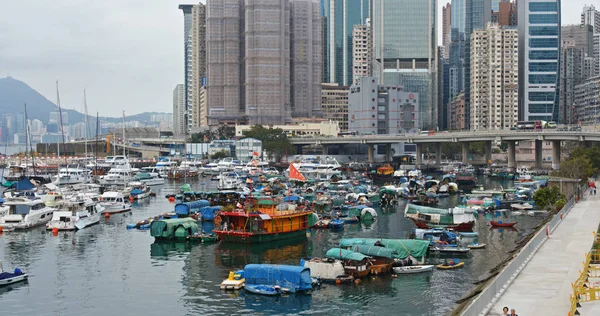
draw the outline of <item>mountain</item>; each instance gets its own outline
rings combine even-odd
[[[25,83],[9,76],[5,78],[0,78],[0,115],[5,114],[15,114],[24,112],[24,104],[27,104],[28,119],[40,119],[44,124],[48,123],[50,113],[58,110],[57,105],[43,96]],[[62,108],[62,111],[68,113],[68,119],[70,124],[84,121],[84,114],[74,110]],[[149,122],[152,114],[158,114],[158,112],[146,112],[134,115],[127,116],[125,121],[132,121]],[[121,122],[122,117],[100,117],[101,121],[115,122],[116,123]]]

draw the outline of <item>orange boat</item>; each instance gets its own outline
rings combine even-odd
[[[215,217],[215,223],[220,227],[213,231],[218,235],[219,239],[227,242],[248,243],[260,243],[286,239],[299,238],[306,238],[306,231],[309,227],[308,222],[309,217],[313,212],[305,208],[295,209],[291,206],[286,210],[277,210],[278,202],[271,198],[263,198],[259,199],[249,198],[244,207],[233,211],[221,211],[219,216]]]

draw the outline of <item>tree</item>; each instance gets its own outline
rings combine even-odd
[[[285,154],[294,154],[294,147],[289,140],[285,132],[280,128],[275,129],[271,127],[267,128],[261,125],[255,125],[245,132],[245,136],[248,137],[262,140],[263,150],[266,151],[269,158],[276,158],[276,160],[280,160]]]
[[[217,159],[221,159],[229,156],[229,155],[226,151],[222,150],[217,152],[216,152],[211,155],[211,159],[215,160]]]
[[[588,148],[582,147],[578,147],[572,151],[570,157],[573,158],[581,158],[579,157],[587,158],[590,162],[593,168],[596,169],[600,169],[600,148],[598,147],[592,147]]]
[[[485,143],[483,142],[471,142],[469,145],[469,152],[476,155],[481,155],[485,154]]]
[[[454,159],[455,155],[462,153],[462,148],[460,143],[456,142],[449,142],[447,143],[442,143],[441,146],[442,154],[450,159]]]
[[[549,187],[541,188],[535,191],[533,196],[533,200],[537,208],[555,211],[558,210],[554,207],[558,207],[562,208],[561,203],[556,203],[562,200],[564,201],[565,197],[560,191],[559,187],[555,186],[551,186]]]
[[[235,127],[231,126],[223,125],[214,130],[207,130],[196,133],[191,135],[190,140],[193,143],[204,143],[211,142],[214,140],[227,140],[232,139],[235,135]]]
[[[553,175],[560,177],[568,178],[573,179],[586,179],[592,175],[598,169],[593,167],[589,159],[585,157],[574,157],[561,162],[560,169],[553,172]]]

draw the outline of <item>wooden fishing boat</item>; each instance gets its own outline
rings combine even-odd
[[[482,249],[486,247],[486,244],[473,243],[466,246],[470,249]]]
[[[399,274],[412,274],[425,272],[429,272],[433,270],[434,265],[421,265],[419,266],[415,266],[395,267],[393,269],[394,273]]]
[[[371,268],[370,270],[371,263],[368,256],[360,253],[344,249],[337,248],[333,248],[328,250],[326,254],[326,258],[331,258],[341,260],[344,266],[346,276],[347,275],[352,276],[355,278],[360,278],[365,277],[371,273]]]
[[[464,266],[464,262],[460,262],[456,264],[439,264],[435,267],[438,269],[445,270],[461,268]]]
[[[243,207],[232,211],[222,211],[219,216],[215,217],[215,223],[218,227],[213,232],[218,235],[219,239],[226,242],[249,243],[255,243],[270,242],[276,240],[299,238],[306,238],[306,232],[309,226],[309,217],[313,211],[303,208],[293,208],[287,204],[288,208],[284,209],[278,206],[278,202],[270,198],[255,199],[249,197]]]
[[[473,214],[464,210],[465,209],[456,208],[449,210],[422,206],[418,206],[413,204],[407,204],[405,210],[405,216],[411,219],[418,228],[426,229],[439,228],[444,228],[456,231],[472,231],[476,219]]]
[[[490,221],[490,225],[493,227],[512,227],[518,223],[516,222],[510,222],[494,221]]]

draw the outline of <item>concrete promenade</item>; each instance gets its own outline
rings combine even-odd
[[[500,315],[504,306],[515,309],[516,313],[521,316],[532,315],[555,315],[566,316],[570,307],[570,296],[573,292],[571,285],[579,276],[585,253],[589,252],[593,243],[594,237],[592,232],[596,231],[600,222],[600,191],[598,196],[590,196],[586,194],[571,210],[530,261],[508,288],[487,315]]]

